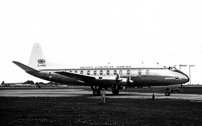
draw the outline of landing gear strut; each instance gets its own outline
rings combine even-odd
[[[113,85],[112,87],[112,91],[113,95],[118,95],[119,93],[118,85]]]
[[[171,91],[170,90],[169,88],[166,88],[165,96],[170,96]]]
[[[100,95],[101,93],[99,86],[91,86],[91,88],[93,91],[93,95],[96,96]]]

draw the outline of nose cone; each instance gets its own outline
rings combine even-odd
[[[189,78],[186,74],[181,71],[178,70],[174,71],[180,74],[181,82],[182,83],[184,84],[185,83],[189,82],[190,79]]]
[[[184,83],[190,82],[189,81],[190,79],[189,78],[186,74],[182,74],[184,75],[183,79],[185,82]]]

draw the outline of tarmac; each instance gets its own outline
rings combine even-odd
[[[8,89],[3,89],[5,90],[0,90],[0,97],[80,97],[97,98],[101,98],[101,96],[93,96],[92,91],[81,89],[16,89],[12,90]],[[163,93],[155,93],[154,91],[155,99],[178,99],[189,100],[193,101],[202,102],[202,95],[200,94],[192,94],[178,93],[180,94],[174,93],[169,96],[165,96],[165,94]],[[106,98],[123,98],[142,99],[152,99],[152,97],[153,93],[132,92],[125,92],[127,91],[122,92],[120,91],[119,95],[113,95],[111,91],[106,91],[105,94],[106,94]]]

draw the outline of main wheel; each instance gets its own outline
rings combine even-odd
[[[93,95],[95,96],[100,95],[100,90],[96,89],[97,90],[93,90]]]
[[[170,92],[165,92],[165,96],[170,96]]]
[[[118,95],[119,94],[119,90],[117,89],[113,89],[112,91],[113,95]]]

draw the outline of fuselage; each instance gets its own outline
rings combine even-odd
[[[167,68],[163,67],[143,67],[121,66],[101,66],[97,67],[89,66],[85,66],[87,67],[67,68],[62,69],[64,68],[59,69],[53,68],[48,68],[42,67],[37,70],[40,72],[27,72],[30,74],[39,78],[47,80],[61,83],[66,84],[82,85],[87,86],[92,86],[96,85],[100,86],[105,85],[110,85],[117,84],[116,78],[118,74],[120,79],[119,84],[125,86],[162,86],[166,85],[183,84],[189,81],[189,77],[185,74],[174,67]],[[96,78],[95,80],[85,81],[81,81],[77,79],[65,76],[55,73],[56,72],[66,72],[78,74],[87,76],[91,76]]]

